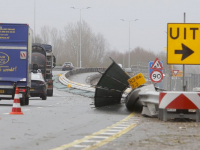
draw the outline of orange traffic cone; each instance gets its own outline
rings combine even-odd
[[[10,114],[18,114],[22,115],[23,113],[21,111],[20,101],[19,96],[19,90],[17,86],[16,88],[15,95],[12,109],[12,113],[11,111]]]

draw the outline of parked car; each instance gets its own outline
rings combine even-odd
[[[31,72],[31,83],[30,96],[33,97],[39,97],[43,99],[41,100],[46,100],[47,98],[47,86],[45,81],[42,75],[42,72],[39,70],[33,70],[35,71]]]
[[[68,70],[72,70],[74,67],[72,63],[70,62],[65,62],[62,67],[62,71]]]

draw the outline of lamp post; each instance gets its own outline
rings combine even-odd
[[[34,0],[34,43],[35,41],[35,31],[36,33],[35,26],[35,11],[36,5],[35,7],[36,3],[36,0]]]
[[[140,19],[131,20],[127,20],[121,19],[123,21],[128,21],[129,23],[129,53],[128,64],[128,68],[130,68],[130,22],[132,21],[136,21]]]
[[[82,67],[81,54],[81,41],[82,43],[81,39],[82,41],[81,36],[81,30],[82,26],[81,19],[81,10],[86,9],[88,9],[92,7],[80,8],[70,7],[74,9],[79,9],[80,11],[80,69]],[[78,59],[78,51],[77,53],[77,61]],[[78,65],[78,64],[77,63],[77,65]]]

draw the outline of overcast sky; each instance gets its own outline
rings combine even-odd
[[[200,0],[36,0],[36,10],[35,14],[36,18],[35,25],[37,35],[41,27],[47,25],[50,27],[55,27],[59,30],[61,30],[69,23],[75,23],[80,20],[80,10],[71,8],[69,7],[81,8],[92,7],[89,9],[82,10],[82,19],[87,22],[92,29],[94,33],[101,33],[108,42],[110,46],[110,49],[115,49],[122,52],[127,51],[129,47],[129,26],[128,21],[122,21],[119,19],[132,20],[139,19],[136,21],[132,21],[130,27],[130,42],[131,48],[141,47],[147,50],[154,51],[155,53],[163,51],[167,44],[167,23],[183,23],[183,14],[186,13],[186,23],[200,23]],[[33,30],[34,28],[34,0],[0,0],[1,7],[0,12],[1,23],[28,23]]]

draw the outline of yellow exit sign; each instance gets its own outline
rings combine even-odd
[[[131,89],[134,89],[145,83],[146,83],[146,81],[142,73],[141,73],[137,74],[137,75],[133,77],[128,80],[129,85],[133,88]]]
[[[174,23],[168,23],[167,35],[167,63],[170,64],[200,64],[200,24],[196,24],[178,23],[180,24]]]

